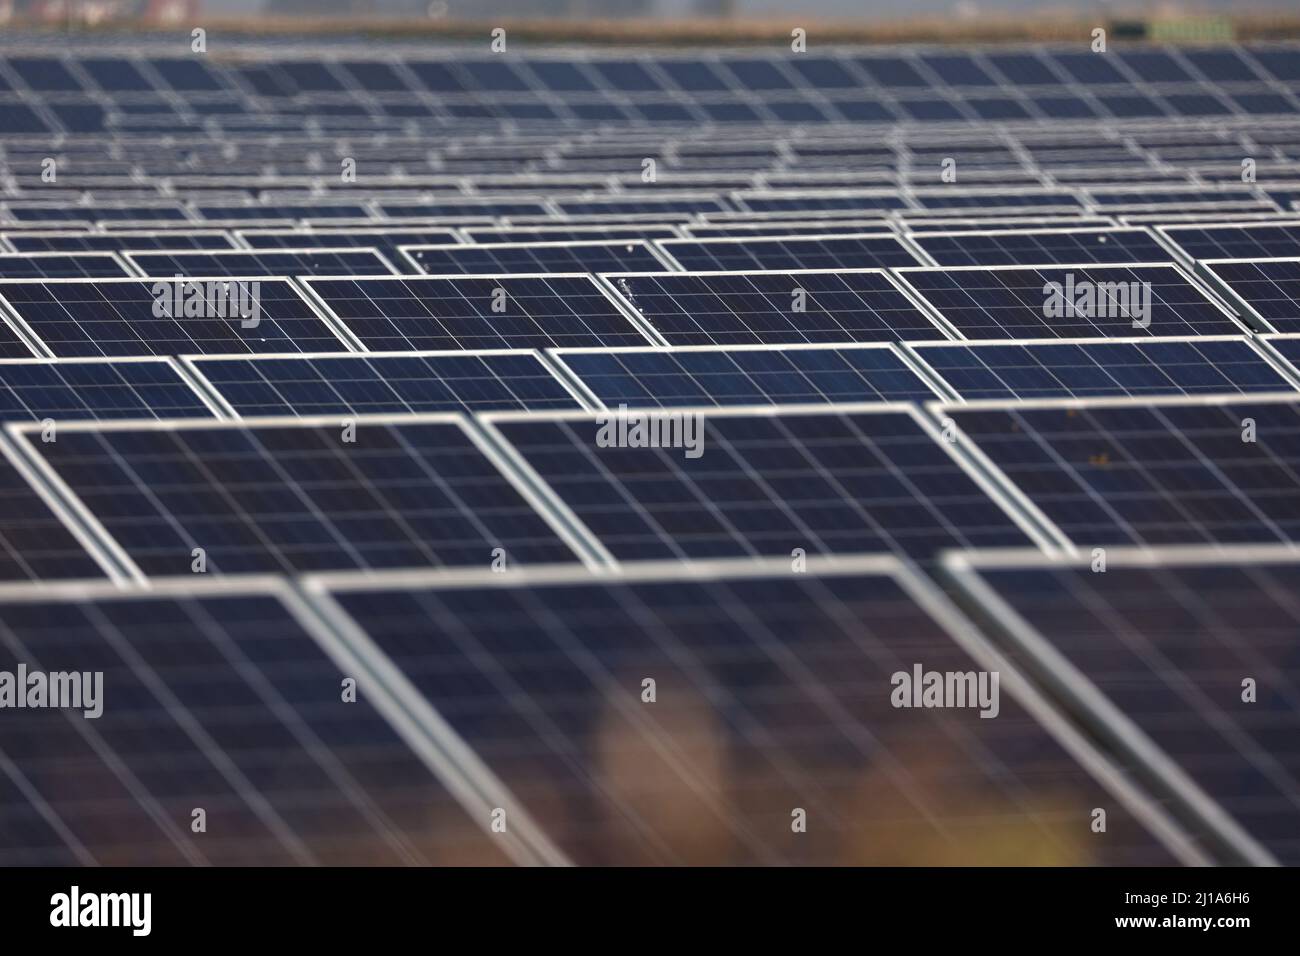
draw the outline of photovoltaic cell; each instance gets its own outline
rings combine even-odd
[[[646,345],[646,338],[588,275],[553,274],[544,276],[372,279],[331,278],[303,280],[364,344],[374,351],[611,346]]]
[[[32,591],[0,597],[0,647],[5,657],[45,671],[103,671],[102,713],[94,719],[55,709],[16,709],[0,722],[0,747],[8,772],[0,778],[0,811],[15,838],[0,843],[0,863],[10,866],[123,865],[350,865],[481,864],[506,862],[495,841],[472,821],[381,715],[368,693],[341,704],[338,687],[353,670],[330,658],[272,586],[222,591],[186,581],[187,593],[128,595],[101,589],[43,596]],[[188,824],[194,807],[204,807],[220,825],[197,837]]]
[[[52,421],[56,424],[68,420],[87,419],[213,417],[214,413],[168,361],[159,358],[136,361],[81,360],[35,360],[0,361],[0,421]]]
[[[1015,660],[1027,669],[1045,670],[1047,649],[1053,653],[1052,672],[1069,669],[1071,685],[1085,684],[1093,693],[1090,719],[1118,734],[1121,765],[1149,773],[1150,757],[1136,754],[1137,737],[1158,749],[1175,769],[1160,769],[1165,787],[1187,804],[1189,783],[1225,811],[1237,833],[1230,833],[1256,863],[1269,857],[1285,866],[1300,863],[1300,757],[1292,743],[1300,736],[1294,658],[1300,566],[1286,548],[1244,548],[1213,551],[1114,552],[1106,574],[1096,574],[1088,564],[1011,559],[985,565],[973,556],[974,569],[959,576],[995,616],[1015,622]],[[1253,674],[1259,685],[1260,703],[1243,702],[1242,674]]]
[[[428,413],[450,411],[573,409],[581,406],[571,393],[532,352],[296,356],[279,358],[196,358],[190,363],[240,416]]]
[[[116,258],[106,253],[58,254],[0,254],[0,278],[78,278],[123,277],[131,275]]]
[[[753,414],[710,410],[699,418],[699,456],[690,458],[686,447],[639,447],[614,443],[617,416],[602,421],[590,416],[493,419],[496,427],[617,560],[789,556],[796,547],[813,554],[886,552],[927,559],[944,547],[1012,545],[1027,536],[963,469],[944,444],[906,410],[873,413]]]
[[[630,274],[606,276],[615,289],[670,345],[716,345],[834,343],[946,338],[944,334],[881,271],[847,271],[839,272],[746,272],[690,274]]]
[[[554,353],[605,405],[639,407],[709,406],[931,400],[935,394],[888,345],[832,348],[738,348],[602,350],[560,350]]]
[[[483,274],[507,274],[639,271],[666,271],[668,267],[654,253],[646,242],[641,240],[619,240],[615,241],[576,242],[500,243],[402,246],[401,253],[417,269],[428,275]]]
[[[323,249],[300,251],[280,250],[189,252],[164,251],[144,253],[130,252],[125,256],[147,276],[166,278],[176,276],[229,276],[382,275],[393,275],[396,270],[376,254],[374,249],[351,248]]]
[[[1294,386],[1244,339],[1199,338],[1182,340],[1154,339],[1122,341],[917,344],[914,352],[966,400],[1210,394],[1292,390]]]
[[[332,419],[327,423],[91,428],[65,427],[52,444],[26,437],[145,574],[189,573],[194,548],[204,548],[208,573],[225,574],[327,570],[491,565],[494,548],[503,548],[511,564],[574,560],[574,554],[455,421],[358,420],[350,442],[343,424]]]
[[[1295,542],[1300,539],[1300,521],[1294,505],[1300,498],[1300,405],[1289,399],[1206,398],[1180,401],[1165,399],[1136,404],[1113,402],[943,408],[944,413],[1080,548],[1108,545],[1214,544]]]
[[[937,309],[959,332],[970,339],[1108,337],[1140,335],[1170,336],[1239,334],[1243,329],[1180,271],[1167,265],[1109,266],[1075,265],[1046,268],[992,267],[899,270],[898,276]],[[1136,304],[1144,300],[1146,287],[1150,289],[1150,313],[1148,326],[1134,326]],[[1083,295],[1091,294],[1094,304],[1089,306]],[[1129,295],[1127,307],[1122,296]]]
[[[997,721],[943,709],[903,710],[890,706],[891,675],[917,661],[962,672],[980,667],[908,588],[887,573],[745,574],[732,566],[696,575],[630,572],[616,578],[443,585],[431,578],[391,586],[382,579],[337,581],[330,596],[486,763],[504,790],[490,795],[511,815],[526,811],[574,863],[589,865],[710,864],[888,864],[920,859],[935,865],[986,862],[1072,864],[1162,861],[1170,858],[1124,806],[1086,774],[1011,692],[1004,693]],[[1114,822],[1098,841],[1075,835],[1074,822],[1098,804],[1115,808]],[[653,674],[659,699],[675,702],[661,712],[640,702],[640,676]],[[821,826],[794,835],[790,808],[802,807]],[[986,838],[991,826],[1002,836],[990,851]],[[434,622],[457,621],[454,636]]]
[[[937,263],[943,266],[1067,264],[1078,263],[1134,263],[1170,260],[1172,255],[1145,229],[1108,229],[1066,230],[1053,229],[1025,231],[1005,230],[989,233],[968,232],[928,233],[916,236],[915,241]]]
[[[789,236],[778,238],[687,240],[660,240],[658,244],[687,271],[771,270],[884,268],[916,265],[919,261],[896,236],[877,233],[835,236]]]
[[[260,279],[256,297],[261,309],[256,326],[243,328],[240,318],[173,317],[175,301],[165,288],[161,299],[155,295],[155,280],[118,280],[23,282],[0,282],[0,295],[57,357],[129,356],[222,353],[342,351],[346,348],[286,280]],[[250,295],[255,291],[251,283],[244,283]]]

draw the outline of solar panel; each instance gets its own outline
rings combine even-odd
[[[1296,821],[1300,796],[1294,740],[1297,734],[1293,659],[1298,569],[1292,548],[1241,547],[1222,549],[1111,550],[1105,573],[1095,573],[1090,562],[1020,554],[954,556],[953,572],[970,594],[1009,629],[1016,663],[1045,677],[1110,741],[1118,763],[1157,779],[1169,802],[1181,806],[1200,832],[1217,834],[1240,862],[1295,864],[1300,858]],[[1247,679],[1258,684],[1258,704],[1243,691]]]
[[[573,242],[591,240],[602,240],[606,241],[669,238],[679,236],[677,228],[670,225],[566,225],[523,227],[466,227],[463,232],[473,243],[508,243]]]
[[[1157,226],[1158,231],[1193,260],[1217,259],[1277,258],[1300,254],[1300,223],[1272,222],[1256,222],[1245,224],[1222,223],[1176,226]]]
[[[722,238],[706,240],[659,240],[655,243],[687,271],[717,271],[884,268],[916,264],[920,261],[894,234],[866,234],[789,236],[774,238]]]
[[[1168,336],[1239,334],[1244,329],[1183,272],[1173,265],[1156,264],[1099,266],[1087,264],[1033,268],[1021,267],[960,267],[899,269],[896,274],[962,335],[972,339],[1101,337],[1133,335]]]
[[[182,205],[169,202],[133,205],[115,204],[89,204],[69,206],[41,203],[15,202],[9,201],[4,206],[9,218],[19,222],[37,223],[129,221],[139,223],[149,222],[164,225],[170,223],[193,224]]]
[[[835,211],[849,213],[856,217],[874,210],[890,210],[907,208],[908,204],[903,197],[888,191],[867,192],[835,191],[820,193],[808,190],[782,192],[774,191],[737,191],[732,194],[732,198],[742,210],[759,213],[793,213],[804,216],[821,211]]]
[[[1217,280],[1256,322],[1265,331],[1289,332],[1300,330],[1300,258],[1245,261],[1239,260],[1205,260],[1203,266],[1210,276]]]
[[[849,565],[814,563],[815,573],[791,575],[786,562],[741,566],[723,561],[690,574],[662,566],[593,577],[522,572],[515,577],[325,576],[308,583],[343,619],[347,639],[380,653],[411,680],[417,705],[437,714],[486,764],[490,798],[513,820],[525,814],[573,863],[590,865],[703,864],[888,864],[923,859],[931,864],[1161,862],[1190,849],[1174,836],[1167,851],[1147,828],[1151,810],[1115,775],[1097,768],[1103,788],[1071,754],[1086,753],[1093,768],[1106,766],[970,631],[931,586],[891,564],[860,558]],[[888,703],[892,676],[916,661],[961,672],[998,668],[1004,692],[997,721],[943,709],[896,709]],[[1105,806],[1114,821],[1096,841],[1081,830],[1095,806]],[[653,680],[657,704],[644,703],[645,679]],[[455,638],[433,622],[456,620]],[[807,830],[791,826],[803,811]],[[990,850],[990,827],[1000,836]]]
[[[881,219],[818,219],[812,220],[781,219],[771,222],[742,222],[715,224],[687,223],[680,228],[691,239],[783,237],[795,235],[854,235],[866,232],[888,230],[888,223]]]
[[[47,252],[114,252],[135,249],[229,249],[235,246],[228,233],[220,230],[190,230],[142,231],[126,230],[103,233],[34,230],[23,232],[4,232],[3,236],[17,251],[26,253]]]
[[[165,251],[124,253],[127,260],[146,276],[165,278],[177,276],[223,276],[228,277],[262,275],[271,276],[336,275],[391,275],[399,272],[373,248],[347,248],[324,248],[210,251],[206,252]]]
[[[964,343],[917,343],[911,347],[915,355],[949,385],[957,397],[969,400],[1125,396],[1130,397],[1287,391],[1296,386],[1243,337],[1236,338],[1205,336],[1181,339],[1130,339]]]
[[[1297,540],[1293,503],[1300,491],[1294,440],[1300,429],[1295,400],[1284,397],[1215,396],[1186,399],[1065,401],[1004,405],[992,403],[940,409],[1070,540],[1079,546],[1266,543]]]
[[[687,274],[614,274],[606,276],[612,287],[670,345],[714,345],[832,343],[944,338],[944,333],[892,283],[887,274],[878,270],[847,270],[836,272],[726,272]]]
[[[33,333],[56,357],[74,357],[346,350],[344,345],[287,280],[272,278],[235,281],[196,279],[192,281],[114,280],[0,281],[0,295]],[[185,315],[190,302],[213,317]],[[230,318],[216,316],[223,310]],[[194,282],[203,283],[196,293]]]
[[[406,266],[398,247],[407,244],[438,244],[458,241],[455,233],[449,229],[427,228],[392,228],[382,229],[353,228],[344,230],[315,229],[309,230],[240,229],[235,233],[243,243],[254,249],[300,249],[358,247],[375,249],[397,268]]]
[[[983,233],[994,231],[1063,228],[1110,227],[1115,223],[1110,217],[1089,216],[1028,216],[982,217],[921,216],[910,211],[900,215],[898,223],[907,233],[916,234],[933,232],[975,231]]]
[[[0,595],[0,641],[13,658],[35,670],[83,675],[90,666],[103,675],[94,709],[15,709],[0,724],[0,749],[5,755],[6,783],[0,786],[0,813],[21,837],[0,844],[3,865],[342,865],[481,864],[506,862],[502,845],[463,810],[396,729],[395,706],[373,693],[368,678],[354,702],[342,703],[338,687],[361,670],[357,658],[326,639],[285,585],[263,579],[229,589],[186,579],[147,593],[126,594],[109,587],[5,589]],[[196,837],[190,825],[195,807],[210,815],[211,828]]]
[[[495,352],[391,353],[387,354],[233,357],[199,357],[186,360],[235,414],[246,417],[422,413],[460,411],[571,409],[583,407],[571,391],[552,373],[535,352]]]
[[[927,233],[914,236],[914,242],[939,266],[971,266],[1094,263],[1133,263],[1158,261],[1171,258],[1170,253],[1145,229],[1102,228],[1087,229],[1003,230],[990,233],[973,232]]]
[[[1008,546],[1026,540],[1027,532],[985,492],[913,406],[854,406],[834,412],[811,409],[794,412],[701,410],[698,416],[684,411],[590,415],[490,413],[486,418],[617,560],[699,560],[723,557],[791,557],[797,548],[809,554],[888,553],[926,559],[945,546]],[[659,434],[659,446],[642,445],[631,429],[639,423],[646,443]]]
[[[88,253],[74,254],[52,253],[17,253],[13,254],[0,254],[0,278],[77,278],[122,277],[132,275],[112,253]]]
[[[636,271],[667,271],[668,266],[645,240],[626,239],[614,241],[572,242],[499,243],[401,246],[401,253],[417,272],[431,275],[516,274]]]
[[[214,411],[184,379],[175,365],[166,359],[6,359],[0,361],[0,421],[51,421],[57,424],[69,420],[88,419],[213,417]]]
[[[260,419],[248,424],[131,423],[69,424],[59,429],[56,442],[41,443],[38,426],[19,426],[19,433],[109,534],[141,575],[190,574],[197,547],[203,549],[207,573],[221,574],[413,567],[490,566],[500,548],[511,564],[573,561],[574,552],[455,418]]]
[[[779,346],[697,347],[672,349],[558,350],[552,353],[605,406],[656,407],[923,401],[931,400],[936,394],[888,344],[873,345],[832,347]]]
[[[588,275],[558,274],[493,277],[372,279],[314,278],[302,280],[367,348],[376,351],[609,346],[645,344],[646,338]]]

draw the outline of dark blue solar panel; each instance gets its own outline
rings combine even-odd
[[[996,85],[993,79],[971,56],[963,54],[925,55],[920,58],[945,83],[955,86],[985,86]]]
[[[1247,258],[1274,258],[1300,255],[1300,224],[1274,223],[1243,224],[1171,225],[1163,229],[1164,234],[1193,259]]]
[[[938,265],[1028,265],[1058,263],[1094,263],[1155,262],[1172,259],[1171,254],[1149,233],[1144,229],[1044,230],[1029,231],[1002,230],[992,233],[957,232],[948,234],[928,233],[916,236],[916,242]]]
[[[33,255],[27,254],[0,254],[0,278],[95,278],[124,277],[130,275],[126,268],[110,254],[102,253]]]
[[[884,574],[767,574],[743,578],[722,574],[493,586],[440,587],[437,582],[335,589],[331,596],[486,763],[496,781],[488,797],[510,816],[525,808],[572,862],[588,865],[890,864],[919,857],[935,864],[1016,863],[1168,862],[1167,853],[1006,692],[996,721],[944,709],[900,710],[863,688],[888,687],[899,661],[925,660],[926,666],[964,672],[980,667],[903,586]],[[1086,818],[1095,805],[1111,808],[1108,829],[1095,840],[1075,837],[1068,821]],[[658,704],[634,703],[640,675],[654,675]],[[804,833],[792,833],[792,808],[805,808],[810,825]],[[438,621],[458,621],[458,640],[448,640]],[[990,852],[989,828],[1004,836]]]
[[[36,224],[68,222],[128,221],[168,223],[190,222],[185,211],[180,205],[80,205],[58,206],[41,203],[9,202],[6,208],[16,221]]]
[[[818,348],[597,351],[563,351],[555,354],[607,406],[651,407],[932,400],[935,393],[890,348],[869,346],[856,348]]]
[[[880,272],[760,272],[683,275],[674,274],[609,276],[611,283],[631,306],[672,345],[794,344],[944,338],[939,329]]]
[[[223,85],[200,59],[191,57],[187,59],[150,59],[149,64],[174,89],[180,91],[206,91],[215,92],[223,90]]]
[[[1246,262],[1213,262],[1206,267],[1213,275],[1226,284],[1233,294],[1277,331],[1290,332],[1300,329],[1300,260],[1279,260]]]
[[[184,380],[175,367],[165,360],[150,359],[139,361],[64,360],[0,362],[0,421],[50,420],[57,423],[68,420],[87,419],[213,417],[214,413]]]
[[[971,339],[1102,337],[1133,335],[1173,336],[1241,333],[1242,329],[1183,274],[1169,265],[1123,267],[1116,265],[1038,268],[910,269],[898,274],[937,309],[962,334]]]
[[[490,566],[495,548],[503,548],[511,564],[573,560],[573,553],[457,423],[397,423],[360,419],[349,442],[343,424],[179,427],[169,429],[59,430],[57,442],[41,443],[34,434],[28,439],[146,575],[190,574],[193,548],[204,548],[209,574],[416,567]]]
[[[698,423],[698,432],[692,437],[679,427],[678,436],[693,443],[697,457],[690,447],[640,447],[616,441],[617,414],[601,419],[574,416],[559,420],[503,420],[496,426],[618,560],[741,557],[790,557],[794,548],[813,554],[884,551],[926,559],[944,547],[1013,545],[1029,539],[950,455],[949,447],[905,412],[739,416],[720,411],[693,418],[688,412],[646,412]]]
[[[417,203],[382,202],[379,208],[384,217],[395,219],[430,219],[468,217],[495,217],[546,216],[550,211],[540,202],[499,200],[495,201],[443,198],[432,201]]]
[[[29,232],[5,234],[5,238],[20,252],[110,252],[137,249],[230,249],[234,244],[227,233],[216,230],[195,231],[187,230],[168,230],[155,232],[117,231],[109,233]]]
[[[559,199],[555,204],[564,216],[609,215],[646,215],[680,213],[705,213],[726,211],[729,207],[718,197],[670,198],[647,196],[628,198]]]
[[[852,61],[874,81],[882,86],[900,88],[928,87],[928,83],[908,60],[898,57],[857,57]]]
[[[1114,396],[1183,395],[1293,390],[1293,385],[1245,340],[1218,340],[1202,338],[1194,341],[1149,340],[1121,342],[917,345],[917,354],[943,377],[963,399],[1017,399]]]
[[[37,493],[24,475],[13,465],[8,452],[0,451],[0,581],[32,581],[104,577],[104,571],[83,545]],[[56,440],[65,433],[58,429]]]
[[[857,211],[901,209],[908,205],[900,195],[885,193],[861,194],[853,193],[822,195],[810,191],[805,193],[776,194],[746,193],[742,196],[745,209],[754,212],[848,211]]]
[[[687,271],[833,269],[884,268],[917,264],[917,258],[893,235],[874,234],[845,236],[696,240],[661,240],[660,245]]]
[[[561,242],[495,243],[430,246],[424,245],[402,247],[405,257],[423,272],[430,275],[532,273],[548,272],[571,273],[575,272],[664,271],[668,268],[643,240],[630,240],[568,243]]]
[[[462,809],[380,713],[370,686],[350,703],[340,703],[339,686],[356,671],[329,655],[278,591],[262,586],[219,593],[202,587],[189,594],[120,594],[104,588],[77,594],[6,596],[0,604],[7,654],[34,669],[80,674],[92,667],[104,673],[97,716],[83,724],[82,711],[25,708],[8,712],[0,725],[0,748],[6,756],[6,782],[18,777],[23,787],[0,784],[0,814],[19,837],[0,842],[0,863],[10,866],[124,865],[401,865],[505,862],[497,842]],[[194,807],[206,810],[210,829],[195,835],[189,825]]]
[[[646,338],[589,277],[558,274],[544,277],[509,276],[496,278],[311,279],[305,280],[331,310],[372,351],[613,346],[646,344]]]
[[[1078,546],[1295,542],[1300,540],[1300,520],[1294,504],[1300,499],[1300,409],[1293,401],[1265,402],[1244,398],[1201,404],[1090,405],[1062,407],[1013,407],[975,410],[950,407],[943,412]],[[1249,433],[1252,422],[1255,441],[1243,440]]]
[[[57,357],[72,357],[314,351],[341,351],[345,347],[288,282],[262,279],[242,283],[242,293],[208,296],[233,284],[220,282],[210,290],[206,282],[197,295],[191,282],[143,280],[114,280],[26,282],[0,283],[0,295]],[[212,317],[176,315],[176,287],[182,288],[181,309],[189,302]],[[217,303],[221,303],[227,316],[243,300],[249,319],[218,317]]]
[[[289,249],[318,248],[367,247],[376,249],[399,271],[407,266],[399,250],[400,245],[455,243],[456,237],[452,231],[444,229],[360,229],[314,230],[307,232],[292,230],[241,230],[238,234],[242,241],[254,249],[284,248]]]
[[[81,85],[61,60],[51,57],[12,56],[7,58],[8,64],[30,89],[40,92],[82,91]]]
[[[587,225],[570,227],[558,226],[518,227],[510,228],[488,227],[466,227],[465,232],[472,243],[529,243],[575,241],[603,241],[672,238],[678,236],[677,229],[668,225],[647,225],[643,226],[613,224],[606,226]]]
[[[1127,770],[1150,775],[1150,758],[1136,755],[1138,740],[1151,745],[1216,804],[1213,818],[1202,809],[1199,830],[1215,829],[1253,862],[1273,860],[1292,867],[1300,862],[1296,807],[1300,802],[1300,760],[1292,743],[1299,735],[1294,659],[1295,601],[1300,575],[1293,557],[1280,554],[1245,556],[1227,550],[1214,557],[1174,556],[1171,562],[1148,568],[1117,553],[1103,575],[1088,565],[1047,567],[1035,560],[978,572],[1002,606],[991,609],[998,616],[1017,613],[1033,633],[1030,645],[1016,648],[1015,661],[1059,686],[1088,687],[1088,703],[1077,689],[1070,694],[1072,705],[1119,742],[1117,762]],[[1159,785],[1186,806],[1187,787],[1162,767]],[[1243,676],[1256,676],[1260,691],[1258,702],[1243,700]],[[1060,678],[1063,668],[1071,672],[1068,682]]]
[[[241,358],[201,358],[192,361],[195,368],[214,386],[216,392],[241,416],[383,414],[461,411],[571,409],[580,407],[576,399],[533,353],[440,354],[436,355],[350,355],[247,359]]]
[[[128,259],[146,275],[151,277],[194,276],[227,276],[390,275],[396,270],[371,250],[359,249],[316,249],[298,252],[272,249],[252,251],[237,250],[202,252],[156,252],[127,254]]]

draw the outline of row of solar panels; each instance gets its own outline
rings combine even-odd
[[[972,256],[997,256],[996,243],[1010,254],[1060,258],[1070,252],[1083,261],[1104,253],[1105,242],[1086,243],[1088,236],[1104,238],[1113,227],[1156,226],[1165,250],[1182,259],[1234,258],[1236,251],[1277,259],[1297,249],[1288,230],[1300,213],[1212,211],[1096,216],[1058,214],[991,216],[972,209],[966,216],[874,213],[809,213],[815,218],[802,218],[797,214],[737,214],[678,218],[678,222],[624,221],[595,216],[562,223],[550,220],[499,225],[427,225],[421,222],[387,225],[333,224],[299,228],[175,229],[121,229],[109,223],[102,229],[0,227],[0,252],[43,253],[192,251],[196,250],[373,248],[396,266],[407,267],[401,246],[493,245],[503,243],[572,243],[669,239],[778,238],[872,233],[903,236],[907,248],[915,249],[920,265],[956,253],[935,240],[935,248],[917,247],[925,233],[966,234],[978,249]],[[1005,240],[979,234],[1010,231]],[[1021,264],[1041,264],[1042,258]]]
[[[0,588],[4,641],[19,662],[53,671],[101,668],[110,692],[103,721],[75,722],[56,711],[29,711],[2,723],[5,864],[99,863],[812,862],[1048,863],[1297,862],[1289,687],[1299,568],[1289,547],[1183,553],[1111,549],[1104,575],[1090,561],[1031,552],[954,555],[946,563],[975,605],[1011,632],[998,653],[926,579],[888,558],[854,557],[791,574],[789,560],[625,565],[592,577],[577,569],[341,574],[306,578],[300,591],[273,580],[157,579],[147,592],[91,585]],[[191,431],[159,453],[151,433],[107,434],[95,460],[125,448],[109,476],[134,468],[176,502],[173,478],[181,460],[227,473],[251,466],[238,452],[262,446],[289,473],[301,468],[308,444],[265,426],[231,444]],[[920,660],[937,672],[997,671],[1001,679],[996,721],[948,709],[899,710],[888,705],[895,675]],[[300,558],[309,522],[292,510],[264,529]],[[379,551],[357,512],[337,515],[339,532],[368,558]],[[317,498],[357,492],[324,478],[318,459],[298,490]],[[274,496],[274,489],[249,472],[226,493],[245,501]],[[726,424],[745,451],[762,447],[755,421]],[[1256,710],[1241,695],[1242,672],[1258,680],[1264,700]],[[1034,688],[1046,683],[1072,707],[1068,722]],[[208,814],[207,838],[190,836],[193,807]],[[645,710],[646,680],[673,707]],[[835,459],[824,428],[809,447]],[[874,435],[898,459],[895,428]],[[408,505],[399,513],[419,526],[430,518]],[[416,442],[421,425],[405,424],[403,449]],[[360,683],[355,702],[339,692],[349,678]],[[802,812],[811,840],[789,825]],[[401,487],[389,462],[385,492]]]
[[[580,221],[582,217],[687,219],[698,216],[784,214],[824,215],[827,211],[872,217],[894,210],[907,214],[976,211],[984,215],[1011,214],[1103,214],[1192,208],[1271,212],[1289,209],[1300,190],[1300,182],[1276,181],[1267,185],[1239,186],[1176,184],[1094,186],[1082,189],[1023,187],[864,189],[752,190],[721,194],[666,190],[660,193],[586,194],[542,200],[523,195],[502,198],[440,197],[316,200],[306,198],[272,203],[192,204],[143,200],[135,202],[7,199],[0,207],[0,227],[126,225],[236,227],[333,220],[371,227],[402,220],[469,222],[501,218],[517,222]]]
[[[449,230],[351,230],[347,232],[239,232],[247,248],[237,250],[226,236],[198,233],[195,238],[226,246],[203,251],[192,248],[132,248],[132,237],[118,232],[85,237],[85,244],[116,248],[117,252],[56,252],[42,246],[82,246],[83,234],[18,233],[0,240],[19,247],[20,252],[0,252],[0,278],[92,278],[190,275],[197,276],[460,275],[562,272],[717,271],[878,268],[1141,263],[1173,258],[1190,264],[1240,258],[1282,258],[1300,254],[1300,220],[1158,226],[1153,231],[1140,227],[1072,227],[940,230],[896,233],[880,224],[865,221],[695,227],[692,231],[720,233],[712,238],[671,238],[678,230],[664,226],[593,227],[592,235],[625,234],[616,238],[512,242],[485,241],[460,244]],[[166,246],[168,236],[163,234],[148,237],[155,247]],[[192,233],[184,233],[178,246],[187,245]],[[297,241],[303,248],[276,248]]]
[[[1139,129],[1092,124],[1060,132],[1058,125],[1002,130],[992,135],[970,135],[963,126],[943,131],[895,129],[872,145],[841,132],[788,132],[759,127],[767,136],[752,140],[747,129],[730,130],[726,143],[663,131],[653,139],[623,135],[615,146],[599,136],[576,135],[569,139],[502,135],[498,139],[376,135],[361,140],[337,134],[328,137],[248,136],[235,143],[211,133],[185,138],[179,146],[176,137],[22,137],[6,139],[0,170],[17,178],[9,186],[54,195],[71,184],[154,195],[165,185],[206,196],[220,189],[237,197],[308,187],[358,194],[407,192],[530,192],[558,195],[580,189],[662,189],[667,182],[686,189],[807,188],[818,183],[869,186],[903,181],[934,182],[945,158],[953,160],[961,181],[978,182],[998,175],[1030,181],[1047,172],[1062,182],[1176,180],[1192,174],[1225,180],[1240,179],[1242,158],[1252,158],[1261,177],[1294,178],[1298,132],[1293,122],[1266,126],[1218,121],[1214,125],[1158,123]],[[356,164],[357,182],[333,178],[346,158]],[[642,180],[646,158],[655,160],[655,181]],[[47,160],[53,158],[59,178],[51,181]]]
[[[981,633],[931,581],[887,558],[810,563],[807,574],[790,574],[787,562],[715,562],[698,566],[632,565],[596,576],[570,570],[312,576],[298,589],[276,580],[160,580],[146,593],[89,585],[0,589],[0,624],[16,657],[51,670],[101,668],[112,692],[102,719],[83,722],[42,710],[0,723],[5,864],[601,863],[1164,864],[1179,862],[1297,862],[1294,780],[1286,771],[1290,701],[1273,698],[1291,668],[1300,566],[1289,548],[1111,553],[1110,573],[1094,574],[1086,561],[1023,552],[952,555],[946,568],[969,606],[1008,626]],[[954,709],[890,707],[894,676],[920,660],[935,671],[1000,673],[997,720]],[[1241,700],[1240,673],[1257,675],[1264,701],[1253,708]],[[1067,697],[1068,721],[1037,688],[1046,682]],[[206,831],[196,836],[189,824],[195,806],[206,809]],[[338,688],[349,678],[359,683],[355,702],[343,702]]]
[[[0,67],[0,125],[17,132],[200,129],[205,120],[229,129],[271,129],[257,120],[291,120],[280,128],[306,128],[309,115],[317,127],[358,128],[374,124],[488,121],[602,123],[780,122],[791,123],[1065,119],[1294,114],[1300,107],[1293,86],[1300,82],[1300,53],[1293,47],[1240,47],[1198,50],[1124,48],[1097,55],[1084,48],[1005,51],[709,57],[652,56],[624,53],[615,58],[535,58],[458,54],[442,59],[258,59],[242,62],[209,56],[106,56],[83,50],[72,56],[7,52]]]
[[[9,424],[0,533],[0,571],[8,581],[109,577],[125,582],[198,570],[217,575],[415,568],[481,568],[497,557],[504,565],[579,562],[595,567],[630,561],[888,554],[928,564],[947,548],[1038,547],[1048,552],[1078,553],[1099,547],[1300,542],[1295,506],[1300,489],[1300,397],[1290,392],[1141,399],[1006,400],[908,405],[883,403],[679,409],[657,416],[575,410],[483,413],[468,419],[452,415],[273,417],[234,422],[198,419],[13,422]]]
[[[304,416],[571,409],[709,407],[954,400],[1184,396],[1288,391],[1300,381],[1300,335],[1279,335],[1254,338],[1209,336],[1187,338],[883,344],[840,346],[768,346],[466,351],[347,354],[184,356],[179,367],[172,359],[0,359],[0,421],[139,418]]]
[[[1156,155],[1165,160],[1200,159],[1250,145],[1262,151],[1265,158],[1288,158],[1298,146],[1294,116],[1265,119],[1186,120],[1163,118],[1146,124],[1099,123],[981,126],[970,122],[942,127],[898,125],[868,139],[853,135],[857,127],[745,126],[730,127],[724,140],[715,128],[689,126],[649,130],[612,128],[595,126],[586,130],[519,128],[420,131],[350,137],[323,131],[307,134],[291,130],[224,136],[214,129],[192,139],[162,134],[83,136],[11,136],[5,140],[6,152],[25,158],[52,144],[68,161],[103,166],[120,174],[129,172],[132,164],[164,163],[189,164],[189,174],[222,173],[223,164],[254,158],[270,164],[354,156],[371,162],[436,160],[459,168],[443,175],[498,176],[495,163],[515,161],[537,162],[537,173],[555,172],[552,163],[576,158],[606,163],[610,172],[626,171],[628,161],[648,155],[686,172],[734,172],[774,163],[819,174],[928,163],[958,150],[975,165],[1011,165],[1028,160],[1056,162],[1073,158],[1067,152],[1087,143],[1094,147],[1088,161],[1095,165]],[[276,151],[279,146],[297,151],[290,157]]]
[[[1216,287],[1172,263],[767,271],[513,274],[481,276],[184,277],[34,280],[0,280],[0,304],[8,310],[0,334],[0,357],[112,357],[153,355],[646,346],[835,344],[960,339],[1168,337],[1297,332],[1300,259],[1204,260],[1197,265]],[[220,310],[232,302],[240,306],[240,318]],[[1219,293],[1232,297],[1235,313]]]

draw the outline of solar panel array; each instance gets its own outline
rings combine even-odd
[[[30,709],[0,719],[0,863],[1039,864],[1295,863],[1300,860],[1294,654],[1300,467],[1300,46],[1076,46],[828,48],[811,52],[532,49],[521,39],[497,57],[466,48],[232,43],[239,56],[200,57],[171,42],[15,37],[0,45],[0,667],[103,672],[103,715]],[[934,707],[896,692],[899,678],[930,671],[1000,678],[1002,697]],[[196,806],[215,824],[201,841],[189,827]]]

